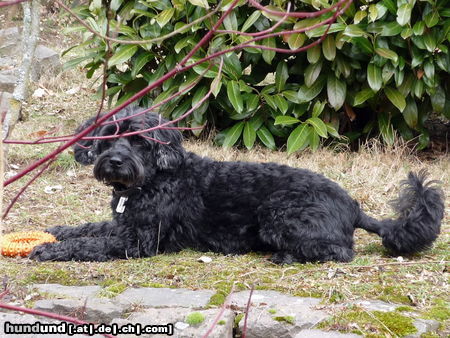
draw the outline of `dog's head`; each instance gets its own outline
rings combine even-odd
[[[115,119],[128,118],[114,123],[107,123],[93,131],[90,135],[97,139],[91,140],[82,140],[74,147],[75,157],[77,161],[83,164],[90,164],[95,163],[94,172],[96,179],[110,185],[123,188],[142,185],[146,179],[150,179],[157,171],[175,170],[183,161],[185,152],[181,145],[182,135],[178,130],[170,129],[157,129],[143,133],[125,137],[108,138],[108,136],[138,131],[155,127],[167,121],[154,113],[148,113],[133,117],[131,116],[143,110],[139,108],[125,108],[116,114]],[[80,131],[96,121],[92,118],[82,124],[77,130]]]

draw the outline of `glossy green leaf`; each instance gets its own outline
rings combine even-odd
[[[319,61],[321,54],[321,49],[320,45],[315,45],[307,50],[307,58],[309,63],[315,63],[318,61]]]
[[[253,146],[256,139],[256,132],[253,128],[250,122],[246,122],[244,127],[243,134],[243,142],[247,149],[251,149]]]
[[[300,102],[308,102],[315,98],[322,90],[325,84],[325,78],[323,77],[319,77],[310,88],[305,85],[302,85],[298,91],[298,95]]]
[[[344,35],[351,37],[362,37],[367,35],[367,34],[360,26],[352,24],[347,26],[344,31]]]
[[[296,151],[307,146],[309,142],[309,134],[311,130],[309,126],[306,124],[301,124],[292,131],[288,138],[287,143],[287,150],[288,154],[291,154]]]
[[[313,116],[311,117],[316,117],[320,116],[320,115],[323,111],[325,107],[326,101],[320,102],[322,101],[316,101],[313,107],[311,115]]]
[[[278,109],[283,115],[286,114],[287,111],[289,107],[289,105],[285,98],[282,95],[278,94],[276,95],[274,95],[273,98]]]
[[[356,94],[354,100],[353,105],[356,106],[357,106],[363,103],[374,96],[375,94],[375,93],[372,89],[368,88],[365,88]]]
[[[370,63],[367,68],[367,80],[369,85],[371,89],[375,92],[379,91],[382,85],[382,79],[381,68],[372,63]]]
[[[259,96],[255,94],[250,94],[246,100],[245,101],[247,109],[250,112],[257,109],[259,104]]]
[[[287,63],[285,61],[281,61],[278,65],[276,69],[275,76],[275,81],[276,89],[279,93],[280,92],[284,89],[286,82],[289,76]]]
[[[340,80],[334,75],[330,74],[327,79],[327,90],[328,100],[331,106],[336,110],[340,109],[345,102],[346,92],[347,87],[345,82]]]
[[[296,91],[292,90],[284,90],[282,94],[288,101],[298,104],[296,103],[301,103],[298,97],[298,93]]]
[[[418,109],[416,103],[414,99],[410,97],[408,97],[406,101],[406,106],[402,113],[405,121],[410,128],[416,129],[418,121]]]
[[[356,37],[351,39],[354,41],[357,46],[364,52],[368,54],[372,54],[374,49],[372,44],[367,38],[363,37]]]
[[[161,28],[165,26],[172,18],[175,13],[175,8],[169,8],[160,12],[155,18],[156,21]]]
[[[442,86],[438,86],[436,89],[434,94],[430,96],[433,109],[435,112],[440,113],[444,111],[444,109],[446,102],[446,94]]]
[[[243,102],[238,82],[233,80],[229,81],[228,80],[227,88],[227,92],[228,98],[236,112],[239,114],[243,111]]]
[[[359,24],[366,16],[367,18],[367,11],[363,11],[361,10],[357,12],[356,13],[354,16],[354,24]]]
[[[108,67],[111,67],[115,65],[121,64],[127,61],[137,52],[138,48],[138,46],[134,45],[121,45],[115,52],[109,60],[108,63]]]
[[[336,55],[336,49],[335,40],[333,35],[328,35],[322,43],[322,51],[325,58],[326,59],[329,61],[335,60],[334,59]]]
[[[309,134],[309,145],[312,151],[316,151],[319,147],[320,143],[320,138],[316,131],[315,130],[311,130]]]
[[[276,148],[274,139],[272,134],[265,126],[261,126],[257,131],[257,135],[258,137],[265,146],[270,149],[275,150]]]
[[[134,78],[135,78],[138,73],[139,75],[140,70],[152,59],[153,59],[154,55],[151,53],[146,51],[142,53],[134,60],[133,67],[131,73],[131,77]]]
[[[192,5],[202,7],[206,9],[209,9],[209,5],[207,0],[188,0]]]
[[[379,55],[383,57],[395,61],[393,62],[397,62],[398,61],[398,57],[397,53],[393,51],[386,48],[375,48],[375,52]]]
[[[297,49],[303,46],[304,43],[306,39],[306,35],[303,33],[292,33],[288,38],[288,44],[290,49],[293,50]]]
[[[232,147],[237,141],[241,135],[244,127],[244,122],[242,121],[237,123],[229,129],[225,135],[225,138],[223,143],[223,147]]]
[[[425,27],[425,23],[422,21],[418,21],[414,24],[413,29],[413,31],[414,35],[422,35],[424,31]]]
[[[434,26],[438,24],[440,19],[439,15],[437,11],[434,10],[429,13],[425,15],[424,20],[425,23],[428,28],[434,27]]]
[[[384,92],[388,98],[401,112],[405,109],[406,105],[406,101],[404,97],[400,92],[398,89],[395,89],[391,87],[384,87]]]
[[[373,5],[370,5],[368,10],[369,12],[369,22],[373,22],[377,20],[379,13],[378,7],[376,5],[372,4]]]
[[[275,56],[276,52],[272,50],[263,49],[262,54],[263,58],[266,63],[271,64],[272,61]],[[265,46],[273,48],[276,47],[276,41],[274,37],[270,37],[262,40],[262,45]]]
[[[308,119],[305,122],[309,124],[313,127],[316,132],[316,133],[322,137],[327,137],[327,128],[325,124],[320,118],[316,117],[312,117]]]
[[[308,65],[308,66],[305,70],[304,81],[307,87],[311,87],[317,79],[319,77],[322,67],[323,62],[321,61],[319,62],[313,63]]]
[[[261,11],[255,10],[247,19],[244,23],[241,29],[242,32],[245,32],[257,21],[261,14]]]
[[[391,14],[396,14],[397,10],[397,4],[395,0],[382,0],[383,5],[388,9]]]
[[[412,8],[413,10],[413,5],[409,3],[405,3],[400,6],[397,11],[397,16],[396,20],[399,24],[399,25],[403,26],[409,23],[411,18]]]
[[[217,75],[211,83],[210,90],[211,88],[212,94],[216,97],[217,97],[219,93],[222,86],[222,74],[221,72],[219,73],[218,71]]]
[[[382,22],[378,23],[381,24],[381,30],[380,35],[383,36],[395,36],[399,34],[400,34],[403,29],[404,28],[395,21],[387,23],[380,23]]]
[[[300,120],[291,116],[280,115],[275,118],[274,126],[275,125],[288,125],[295,124],[300,122]]]

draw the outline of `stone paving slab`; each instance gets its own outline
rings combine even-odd
[[[59,338],[66,337],[81,338],[85,338],[88,336],[77,334],[70,336],[67,334],[60,333],[54,334],[28,333],[24,334],[12,334],[10,333],[6,334],[4,330],[5,326],[4,325],[5,322],[9,322],[13,324],[28,324],[32,325],[37,322],[45,324],[53,323],[57,323],[59,322],[49,320],[45,318],[28,314],[4,313],[0,313],[0,338],[43,338],[41,337],[50,338]],[[92,338],[99,338],[104,336],[98,335],[93,335]]]
[[[89,322],[100,323],[109,323],[114,319],[122,316],[126,309],[125,307],[116,304],[107,299],[99,298],[89,298],[85,300],[65,299],[45,299],[36,301],[34,308],[39,310],[71,316],[74,316]]]
[[[131,288],[126,290],[115,298],[115,300],[119,305],[124,306],[137,305],[145,307],[161,308],[162,307],[184,307],[201,308],[207,305],[211,297],[216,292],[209,290],[198,290],[196,291],[185,289],[155,288]]]
[[[81,299],[94,297],[100,292],[101,288],[100,286],[66,286],[58,284],[34,284],[33,287],[42,293],[42,292],[67,298]]]
[[[123,319],[114,320],[113,323],[120,325],[125,325],[129,323],[139,323],[143,326],[150,325],[164,325],[170,323],[174,324],[174,333],[173,337],[181,338],[202,337],[209,329],[212,325],[218,314],[220,309],[197,310],[197,311],[187,308],[180,307],[176,308],[148,309],[142,312],[133,313],[127,320]],[[220,324],[217,324],[209,335],[209,338],[233,338],[234,315],[233,311],[226,309],[219,320]],[[193,312],[198,312],[204,315],[205,319],[202,323],[193,326],[186,323],[186,317]],[[140,337],[161,337],[161,335],[144,334]],[[136,337],[133,335],[118,335],[121,338]]]
[[[331,331],[325,331],[313,329],[309,329],[311,330],[303,330],[298,333],[295,337],[296,338],[355,338],[362,337],[362,336],[355,334],[347,333],[343,333]]]
[[[252,295],[250,311],[248,317],[247,324],[246,337],[250,338],[255,337],[275,338],[296,337],[302,330],[312,328],[320,322],[329,317],[329,315],[323,311],[314,308],[322,301],[316,298],[306,298],[289,296],[275,291],[265,291],[255,290]],[[231,304],[244,310],[248,301],[250,292],[248,291],[243,291],[231,295]],[[242,333],[244,324],[244,318],[239,323],[239,328]]]

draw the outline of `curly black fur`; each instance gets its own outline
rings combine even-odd
[[[379,221],[366,215],[355,201],[340,186],[321,175],[304,169],[297,169],[272,163],[217,162],[183,150],[181,133],[172,129],[157,129],[146,134],[107,140],[83,141],[75,147],[75,158],[83,164],[95,163],[94,172],[95,178],[114,187],[112,201],[113,220],[108,222],[88,223],[77,227],[59,226],[48,229],[60,242],[38,246],[30,256],[38,260],[63,260],[102,261],[120,258],[146,257],[165,252],[175,252],[185,248],[229,254],[242,254],[250,251],[271,252],[273,261],[279,263],[318,261],[350,261],[353,257],[353,235],[355,228],[362,228],[380,235],[385,246],[396,254],[413,253],[429,247],[438,236],[444,212],[443,192],[426,182],[426,173],[410,174],[397,200],[392,202],[399,218]],[[103,136],[157,126],[162,119],[152,113],[135,117],[97,129],[91,136]],[[127,108],[121,111],[115,118],[128,116],[140,110]],[[119,204],[127,197],[122,214]],[[92,118],[79,128],[92,123]],[[149,138],[158,139],[164,143],[155,142]]]

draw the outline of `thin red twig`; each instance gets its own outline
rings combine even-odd
[[[244,338],[246,337],[246,333],[247,327],[248,317],[251,305],[251,300],[254,289],[254,285],[252,285],[246,307],[245,314],[244,324],[242,332],[242,338]]]
[[[42,175],[42,174],[50,165],[56,158],[55,156],[54,158],[50,159],[37,173],[23,186],[11,201],[5,211],[3,215],[4,219],[8,214],[13,205],[14,205],[23,193],[38,177]]]
[[[60,321],[70,322],[79,325],[84,325],[89,323],[78,319],[73,317],[66,316],[54,313],[33,309],[12,305],[7,304],[0,302],[0,308],[7,309],[7,310],[23,312],[29,314],[38,316],[42,316]],[[115,336],[107,334],[101,334],[104,336],[110,338],[116,338]]]
[[[129,99],[98,119],[97,124],[94,124],[86,128],[78,134],[75,137],[59,147],[43,158],[33,163],[22,171],[4,182],[5,187],[14,182],[49,160],[49,159],[54,157],[64,150],[68,148],[95,129],[102,123],[122,109],[146,94],[153,89],[157,87],[169,78],[180,72],[193,68],[195,64],[185,65],[189,60],[206,42],[210,40],[213,34],[222,23],[226,16],[231,12],[238,2],[240,0],[234,0],[226,11],[222,15],[217,22],[191,51],[183,59],[176,67],[154,82],[134,95]]]
[[[219,320],[222,316],[228,306],[229,301],[231,297],[234,292],[235,285],[233,282],[230,292],[223,303],[219,312],[211,325],[207,331],[202,337],[203,338],[207,338],[212,332],[216,326]]]
[[[0,4],[0,8],[3,7],[9,6],[17,4],[28,1],[29,0],[13,0],[11,1],[1,1]]]

